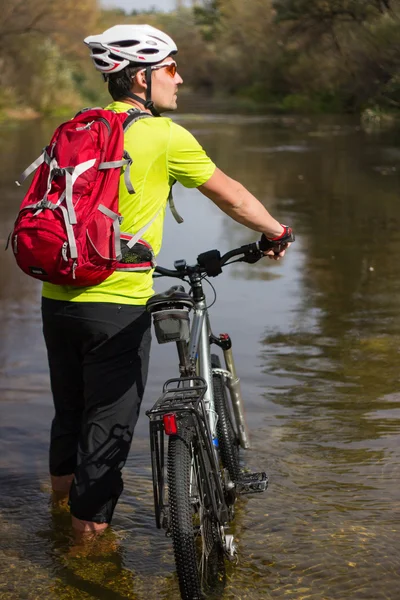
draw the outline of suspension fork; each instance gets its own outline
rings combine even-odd
[[[225,377],[227,386],[230,393],[235,420],[237,425],[240,444],[243,449],[250,449],[250,441],[249,432],[245,416],[244,403],[241,391],[240,379],[237,375],[232,349],[232,344],[230,336],[225,333],[217,337],[212,334],[209,341],[219,346],[223,351],[226,368],[226,371],[221,369],[221,374]]]

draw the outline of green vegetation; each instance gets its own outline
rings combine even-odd
[[[400,106],[400,0],[238,0],[204,0],[191,8],[182,8],[167,14],[151,10],[144,13],[133,12],[129,15],[122,10],[101,10],[96,0],[18,0],[0,0],[2,19],[0,23],[0,113],[10,109],[29,108],[40,114],[60,112],[84,105],[106,101],[107,95],[101,79],[94,70],[82,41],[85,36],[122,22],[145,22],[163,29],[176,39],[180,49],[179,64],[187,89],[237,100],[244,105],[248,102],[258,103],[265,110],[288,112],[344,112],[365,113],[367,120],[387,122],[396,117]]]

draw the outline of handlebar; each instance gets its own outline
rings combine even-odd
[[[181,274],[183,273],[176,271],[178,270],[172,270],[161,267],[157,265],[154,270],[154,273],[159,276],[164,276],[173,277],[177,278],[182,279],[187,275],[187,273]]]
[[[232,262],[244,262],[254,264],[264,257],[264,252],[268,250],[272,250],[277,254],[286,247],[287,243],[294,241],[295,237],[291,229],[287,227],[283,236],[277,240],[270,240],[263,235],[260,241],[245,245],[227,252],[222,257],[218,249],[208,251],[203,253],[198,256],[196,265],[188,266],[185,260],[179,260],[174,262],[175,269],[173,270],[158,266],[155,267],[155,273],[159,276],[166,276],[182,279],[192,274],[205,274],[208,276],[214,277],[222,273],[222,268],[233,258],[241,256],[238,260]]]

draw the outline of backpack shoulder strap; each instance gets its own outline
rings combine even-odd
[[[146,118],[153,118],[153,115],[150,114],[146,112],[141,111],[138,109],[133,108],[128,111],[127,112],[127,116],[124,122],[123,123],[123,130],[125,134],[129,128],[136,122],[139,120]]]
[[[82,109],[77,113],[75,115],[73,118],[75,118],[86,112],[93,110],[105,110],[101,107],[86,107]]]
[[[133,108],[127,111],[127,116],[123,124],[124,135],[133,124],[139,120],[150,117],[153,118],[153,115],[135,108]],[[172,193],[172,186],[171,186],[168,198],[169,207],[174,218],[178,224],[182,223],[184,220],[179,214],[175,206]],[[149,223],[140,231],[134,236],[128,245],[131,244],[130,248],[137,242],[158,215],[158,212]],[[125,180],[129,193],[134,193],[130,184],[130,175],[129,171],[130,163],[125,171]],[[125,152],[125,157],[130,159],[129,155]]]
[[[183,223],[184,221],[183,217],[181,216],[177,210],[174,202],[172,189],[174,184],[173,184],[170,189],[168,200],[170,210],[176,222],[179,224]]]

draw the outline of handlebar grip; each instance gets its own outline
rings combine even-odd
[[[268,238],[263,234],[259,243],[260,250],[264,252],[269,250],[273,250],[277,255],[289,243],[295,241],[295,236],[292,230],[292,228],[284,225],[281,225],[284,227],[284,231],[282,235],[278,238]]]
[[[197,257],[197,261],[199,266],[204,269],[207,275],[214,277],[222,273],[221,262],[221,255],[219,251],[215,249],[201,254]]]

